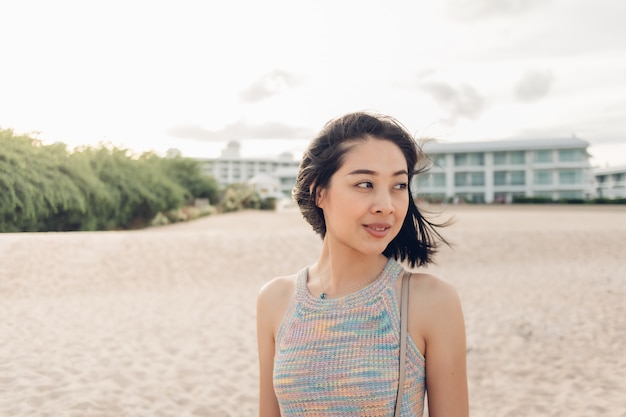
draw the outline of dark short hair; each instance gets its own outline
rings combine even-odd
[[[365,140],[369,137],[392,142],[400,148],[406,160],[410,185],[414,175],[428,169],[428,159],[417,142],[402,124],[390,116],[364,112],[348,113],[326,123],[322,130],[312,141],[302,158],[293,194],[303,216],[323,239],[326,233],[326,227],[323,211],[316,203],[318,191],[327,187],[333,174],[341,167],[345,156],[353,143]],[[447,243],[436,228],[447,225],[432,223],[422,215],[415,202],[409,186],[409,202],[407,214],[400,231],[383,252],[385,256],[401,261],[407,261],[411,267],[425,265],[432,262],[432,258],[440,242]]]

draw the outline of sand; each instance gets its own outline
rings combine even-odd
[[[293,208],[277,212],[249,211],[215,216],[188,223],[136,231],[72,233],[0,234],[0,416],[253,416],[257,414],[257,369],[255,323],[255,296],[262,285],[275,276],[294,272],[315,261],[321,242]],[[457,286],[466,316],[471,416],[477,417],[550,416],[626,416],[626,207],[490,207],[434,207],[457,221],[443,232],[455,245],[440,252],[436,265],[426,269]]]

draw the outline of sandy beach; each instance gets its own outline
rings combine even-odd
[[[136,231],[0,234],[0,416],[40,416],[175,417],[253,416],[257,414],[257,368],[255,322],[255,297],[261,286],[275,276],[293,273],[316,260],[321,242],[294,208],[276,212],[249,211],[214,216],[187,223]],[[456,222],[442,232],[454,245],[442,250],[428,271],[454,284],[460,294],[466,318],[471,416],[476,417],[557,416],[580,417],[597,416],[626,417],[626,207],[594,206],[451,206],[428,208],[442,212],[442,220],[452,215]]]

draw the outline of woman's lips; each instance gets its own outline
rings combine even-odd
[[[381,238],[385,237],[388,233],[391,227],[391,225],[384,223],[375,223],[371,224],[365,224],[364,226],[367,232],[371,235],[377,238]]]

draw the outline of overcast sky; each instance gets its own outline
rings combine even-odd
[[[216,157],[229,140],[241,140],[243,156],[272,156],[288,150],[297,156],[327,120],[350,111],[369,110],[394,115],[418,137],[433,137],[449,142],[518,138],[578,137],[589,141],[594,165],[626,165],[626,0],[383,0],[160,1],[34,1],[22,0],[0,2],[0,127],[37,135],[46,142],[60,141],[72,146],[108,142],[137,151],[153,150],[161,154],[173,147],[192,157]]]

